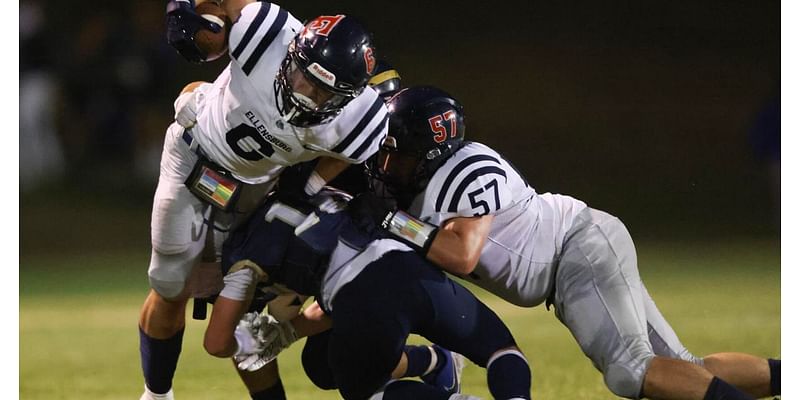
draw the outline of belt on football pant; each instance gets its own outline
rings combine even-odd
[[[190,129],[184,129],[182,136],[183,141],[189,146],[190,150],[199,156],[208,159],[207,155],[205,153],[200,146],[198,141],[194,140],[193,136]]]

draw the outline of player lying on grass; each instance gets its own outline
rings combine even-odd
[[[320,158],[319,167],[301,183],[301,193],[311,195],[350,164],[361,163],[376,150],[386,131],[386,111],[382,99],[366,85],[376,64],[370,34],[352,16],[319,16],[305,25],[278,5],[250,0],[226,0],[221,5],[233,23],[228,36],[231,62],[213,83],[202,83],[189,85],[176,101],[176,121],[167,129],[158,184],[154,197],[151,223],[152,249],[148,275],[151,288],[141,310],[139,322],[141,364],[146,386],[141,400],[173,399],[172,381],[181,349],[187,299],[186,281],[199,262],[216,262],[225,232],[245,218],[263,199],[285,166]],[[193,0],[169,0],[167,7],[167,40],[188,60],[198,62],[206,57],[194,42],[194,35],[201,29],[219,30],[219,26],[196,14]],[[263,398],[256,389],[250,388],[253,399]]]
[[[451,280],[402,242],[392,239],[376,239],[374,235],[380,231],[366,216],[342,211],[349,196],[333,191],[326,191],[314,198],[314,212],[296,209],[271,199],[254,214],[247,225],[231,233],[223,252],[223,268],[230,268],[225,277],[225,287],[215,302],[204,343],[209,353],[219,357],[237,356],[247,368],[246,355],[261,353],[265,332],[277,332],[284,342],[292,342],[298,334],[316,333],[301,321],[319,320],[320,313],[313,307],[291,324],[271,321],[263,317],[240,319],[254,294],[279,283],[304,295],[315,295],[330,319],[331,329],[308,339],[303,354],[303,365],[310,379],[322,389],[338,388],[345,399],[465,399],[470,397],[457,394],[458,382],[452,378],[457,366],[449,365],[446,376],[441,364],[453,364],[445,352],[425,346],[409,346],[405,344],[409,334],[416,333],[446,348],[460,353],[487,370],[489,388],[494,397],[500,399],[529,399],[531,370],[508,329],[494,313],[464,288]],[[421,375],[428,384],[397,378]],[[352,219],[363,219],[357,225]]]
[[[780,394],[780,361],[739,353],[717,353],[698,359],[687,350],[657,308],[639,276],[633,240],[620,220],[569,196],[537,193],[508,161],[486,145],[463,141],[465,128],[463,108],[451,95],[432,87],[417,87],[403,90],[386,102],[390,114],[389,133],[370,169],[376,193],[393,198],[394,204],[379,201],[361,202],[388,233],[409,243],[417,252],[445,270],[471,282],[518,306],[533,307],[545,302],[554,305],[557,318],[569,329],[585,354],[603,374],[606,385],[614,394],[628,398],[691,399],[746,399]]]

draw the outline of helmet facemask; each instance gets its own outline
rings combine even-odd
[[[367,161],[367,168],[371,189],[375,194],[385,199],[393,199],[401,209],[406,209],[417,195],[424,190],[430,177],[427,173],[426,160],[415,153],[408,153],[399,151],[394,137],[388,135],[384,140],[378,152]]]

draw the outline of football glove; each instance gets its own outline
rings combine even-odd
[[[167,4],[167,41],[172,46],[187,60],[194,63],[200,63],[205,61],[207,55],[197,46],[194,40],[195,34],[201,29],[206,29],[218,34],[222,30],[221,26],[204,18],[196,13],[194,0],[169,0]]]
[[[384,222],[390,219],[396,210],[388,205],[374,194],[371,192],[358,193],[348,204],[347,210],[354,224],[363,231],[372,236],[381,236],[381,231],[385,229]]]
[[[237,357],[260,353],[265,348],[259,338],[259,330],[260,324],[259,315],[256,313],[246,313],[241,319],[234,332],[234,336],[237,343],[237,350],[234,356]]]
[[[278,180],[276,194],[278,201],[295,209],[304,214],[309,214],[314,211],[314,206],[310,202],[312,195],[306,192],[306,185],[313,173],[316,163],[312,161],[298,164],[285,168],[280,174]]]
[[[176,99],[174,103],[174,107],[175,113],[174,118],[177,123],[183,127],[188,129],[194,126],[196,122],[197,107],[197,103],[203,96],[202,92],[198,90],[193,91],[180,94]]]
[[[295,330],[289,321],[280,322],[270,315],[264,314],[248,313],[242,321],[248,320],[243,324],[241,321],[237,328],[237,332],[241,325],[243,330],[247,330],[258,343],[253,349],[258,349],[258,352],[239,352],[234,356],[238,369],[252,372],[261,368],[278,357],[281,351],[287,348],[293,343],[298,340]]]

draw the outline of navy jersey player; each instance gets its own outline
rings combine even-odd
[[[226,358],[241,346],[255,346],[262,331],[251,315],[237,326],[238,318],[256,291],[281,284],[301,294],[316,296],[333,321],[331,329],[308,338],[303,354],[304,368],[314,383],[325,389],[338,388],[344,399],[468,399],[473,397],[457,394],[457,381],[450,379],[450,385],[425,384],[410,380],[392,381],[409,376],[430,375],[429,370],[442,368],[437,352],[425,346],[405,346],[407,335],[416,333],[464,355],[477,364],[487,368],[489,389],[496,399],[528,399],[530,389],[530,370],[509,331],[496,315],[463,287],[452,281],[404,243],[381,235],[378,227],[368,224],[370,215],[342,212],[349,196],[337,191],[324,190],[313,199],[316,209],[310,215],[273,199],[264,204],[245,225],[233,232],[225,244],[222,260],[226,284],[215,304],[205,341],[206,350],[215,355]],[[302,326],[295,325],[299,336],[311,333]],[[263,325],[278,326],[269,321]]]
[[[624,225],[618,219],[569,196],[536,192],[510,163],[494,150],[479,143],[463,141],[465,128],[463,108],[453,97],[434,87],[416,87],[403,90],[389,100],[390,130],[377,158],[369,163],[376,193],[390,193],[399,211],[376,200],[363,203],[379,224],[445,270],[466,279],[516,305],[530,308],[545,302],[554,304],[556,316],[571,332],[585,354],[603,374],[607,387],[616,395],[627,397],[706,399],[763,397],[780,392],[780,362],[739,353],[717,353],[699,359],[687,351],[653,302],[639,276],[633,242]]]
[[[229,36],[230,63],[214,82],[191,84],[176,102],[176,122],[167,129],[158,184],[154,197],[151,224],[152,253],[148,273],[151,290],[142,308],[139,322],[141,358],[145,382],[143,399],[172,398],[172,380],[180,351],[185,320],[185,307],[189,294],[184,283],[199,262],[215,262],[219,254],[223,233],[254,209],[272,187],[283,167],[314,159],[320,160],[316,169],[292,182],[282,182],[280,191],[286,199],[303,198],[314,193],[348,165],[361,162],[375,152],[386,133],[387,115],[383,100],[366,85],[375,67],[374,48],[369,34],[359,22],[347,15],[320,16],[304,24],[276,4],[246,0],[227,0],[222,4],[233,23]],[[198,29],[215,28],[199,21],[190,0],[170,0],[167,10],[168,40],[187,58],[194,61],[201,59],[191,39]]]

